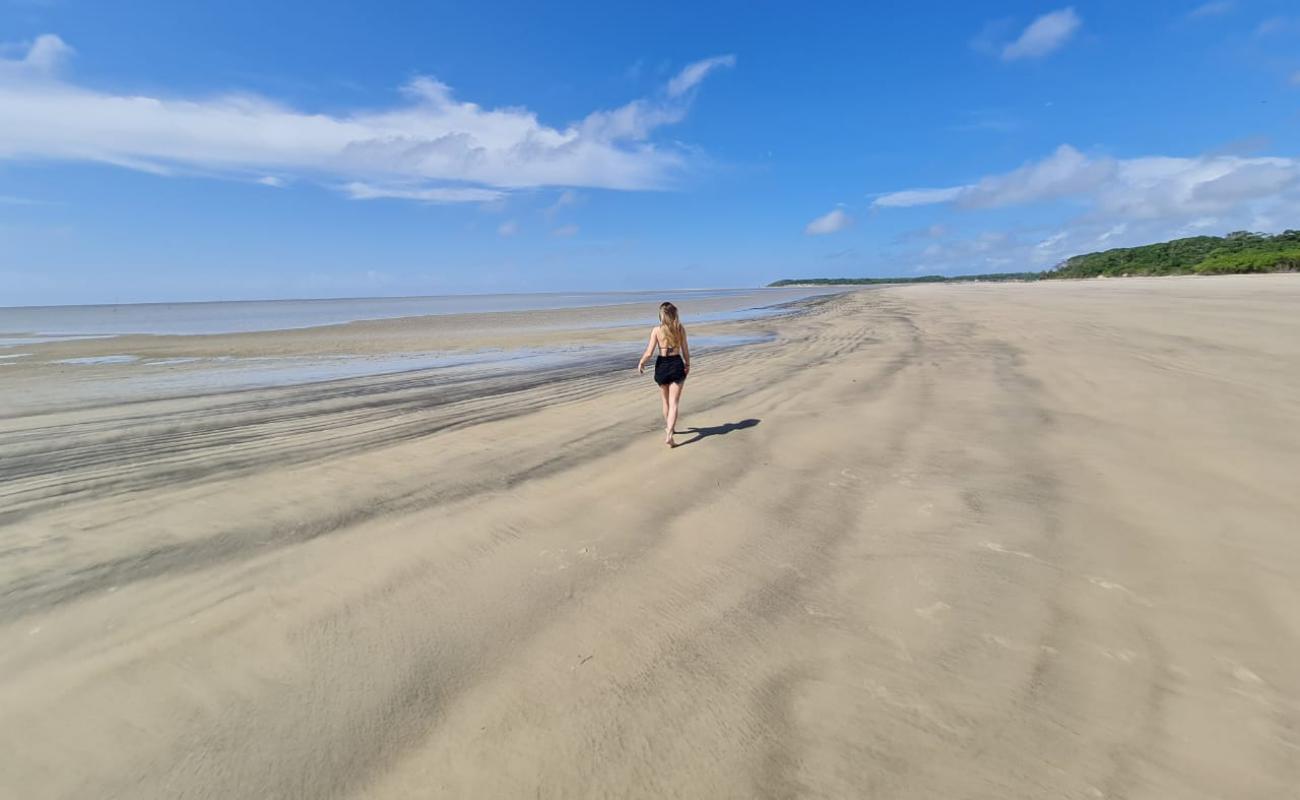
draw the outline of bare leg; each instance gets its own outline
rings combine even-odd
[[[669,385],[661,385],[659,388],[661,389],[662,409],[662,415],[666,424],[669,412]]]
[[[666,435],[665,442],[669,447],[675,446],[674,440],[675,426],[678,415],[679,400],[683,387],[683,383],[674,383],[667,386],[667,402],[668,406],[665,430]]]

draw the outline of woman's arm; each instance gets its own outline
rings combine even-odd
[[[658,329],[656,326],[650,333],[649,341],[645,350],[638,363],[637,371],[643,375],[645,367],[645,362],[649,359],[655,348]]]
[[[689,374],[690,364],[691,360],[686,332],[683,326],[682,333],[681,352],[684,364],[686,374]]]

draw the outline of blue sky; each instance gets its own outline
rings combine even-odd
[[[1043,268],[1075,253],[1190,234],[1300,227],[1300,6],[1284,1],[907,4],[906,9],[857,3],[561,3],[91,2],[87,0],[0,0],[0,305],[63,303],[758,285],[783,276],[957,274]]]

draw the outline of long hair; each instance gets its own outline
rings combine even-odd
[[[662,302],[659,307],[659,320],[661,324],[661,330],[665,347],[672,348],[679,348],[684,338],[684,330],[679,318],[678,311],[675,305],[670,302]]]

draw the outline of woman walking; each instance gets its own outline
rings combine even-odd
[[[658,349],[654,376],[662,394],[662,409],[665,422],[665,444],[670,448],[675,447],[674,436],[680,398],[690,366],[690,356],[685,328],[681,324],[676,306],[670,302],[662,302],[659,307],[659,325],[652,329],[647,347],[638,364],[638,372],[644,374],[646,361]]]

